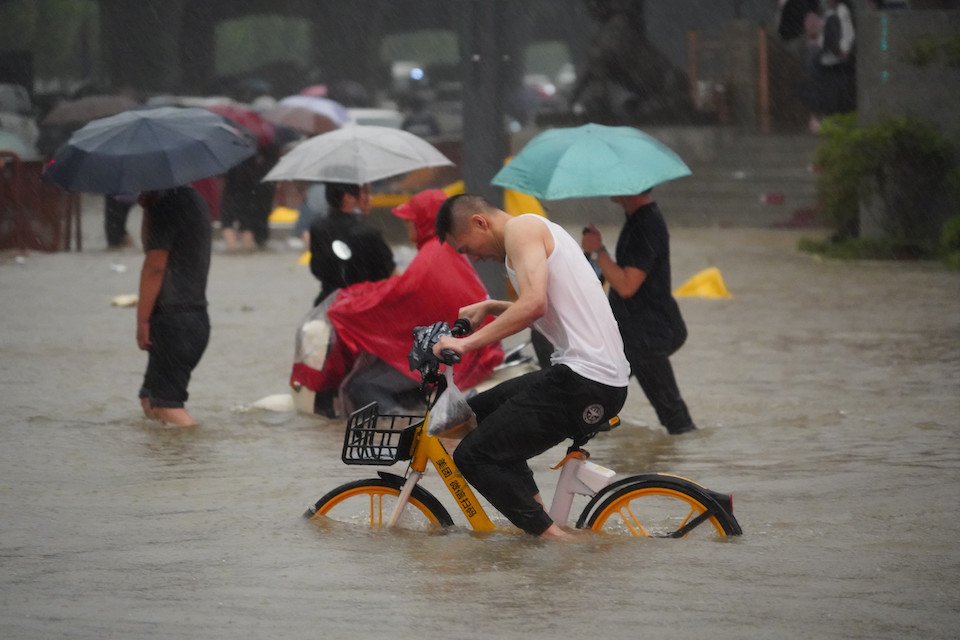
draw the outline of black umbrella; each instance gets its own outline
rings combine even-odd
[[[75,132],[57,152],[43,174],[46,179],[70,191],[105,193],[133,193],[175,187],[207,177],[221,174],[255,152],[254,142],[220,116],[205,109],[193,108],[162,107],[130,111],[93,121]]]

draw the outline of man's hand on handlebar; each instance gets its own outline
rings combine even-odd
[[[442,362],[446,364],[454,364],[460,360],[464,351],[462,345],[463,340],[459,338],[455,338],[451,336],[441,336],[432,348],[433,354]]]
[[[449,365],[459,363],[464,352],[461,337],[470,333],[472,327],[470,320],[460,316],[451,329],[452,335],[441,335],[432,348],[433,354],[442,362]]]
[[[497,315],[496,311],[490,308],[492,300],[484,300],[463,307],[459,310],[458,315],[459,319],[464,320],[468,322],[468,329],[463,335],[470,332],[469,327],[480,327],[484,319],[489,315]],[[458,333],[454,331],[455,336]]]

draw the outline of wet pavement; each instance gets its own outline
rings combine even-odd
[[[133,309],[110,306],[113,296],[136,292],[141,256],[135,252],[106,252],[91,238],[84,253],[0,255],[0,434],[0,638],[417,638],[440,633],[465,638],[493,637],[954,638],[960,618],[960,549],[953,530],[960,464],[960,276],[931,263],[843,263],[818,260],[795,251],[797,238],[815,231],[681,227],[673,230],[674,284],[709,266],[719,267],[734,297],[728,300],[681,299],[691,338],[674,359],[679,384],[700,431],[675,438],[667,437],[635,383],[623,413],[624,426],[590,443],[594,461],[622,472],[671,471],[733,494],[744,537],[728,541],[611,540],[590,534],[576,544],[546,544],[509,531],[481,538],[462,526],[437,535],[311,526],[299,517],[306,507],[341,482],[374,475],[374,469],[341,464],[342,422],[247,409],[257,398],[284,390],[293,352],[293,334],[318,287],[282,241],[253,256],[214,254],[209,292],[213,330],[209,348],[194,375],[189,406],[202,425],[190,430],[164,429],[140,418],[136,395],[146,358],[135,346]],[[532,461],[546,494],[552,486],[559,448]],[[434,476],[425,484],[453,509]]]

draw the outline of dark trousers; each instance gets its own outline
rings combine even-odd
[[[104,222],[105,234],[108,247],[114,248],[123,247],[127,240],[128,235],[127,228],[127,221],[129,212],[133,204],[120,201],[106,195],[105,199]]]
[[[139,397],[149,399],[152,406],[166,408],[182,408],[188,397],[187,387],[193,370],[199,362],[209,341],[210,329],[209,317],[206,310],[167,313],[155,313],[150,320],[150,348],[147,368]]]
[[[626,355],[631,367],[631,374],[635,377],[656,413],[661,424],[673,435],[696,429],[686,405],[681,396],[668,356],[633,352],[628,351]]]
[[[465,479],[499,511],[516,526],[531,534],[539,535],[552,524],[551,518],[534,498],[539,492],[527,460],[544,452],[568,438],[585,441],[621,410],[628,389],[608,386],[583,378],[564,365],[557,365],[509,380],[470,399],[469,404],[477,415],[478,427],[467,435],[454,452],[454,460]]]

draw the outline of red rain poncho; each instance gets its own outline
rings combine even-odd
[[[358,354],[364,352],[375,355],[414,381],[419,381],[418,373],[410,371],[407,357],[412,344],[414,327],[445,321],[452,325],[461,307],[488,298],[487,291],[471,263],[448,245],[441,244],[434,234],[434,223],[438,209],[446,197],[442,191],[434,189],[418,193],[406,203],[394,209],[393,214],[414,224],[418,249],[417,255],[403,274],[379,281],[358,283],[340,290],[326,313],[336,335],[322,372],[310,370],[301,363],[295,365],[294,376],[315,390],[328,388],[339,383]],[[488,378],[505,357],[498,343],[464,355],[462,362],[454,370],[454,379],[459,388],[469,388]]]
[[[328,311],[328,318],[343,346],[354,353],[365,352],[374,354],[415,381],[419,381],[418,373],[410,371],[407,357],[412,344],[414,327],[445,321],[452,325],[461,307],[487,298],[486,290],[469,261],[450,247],[433,237],[420,247],[418,254],[402,275],[379,281],[359,283],[341,290]],[[454,380],[459,388],[472,387],[489,377],[495,367],[503,361],[504,352],[498,343],[464,355],[462,362],[454,368]]]

